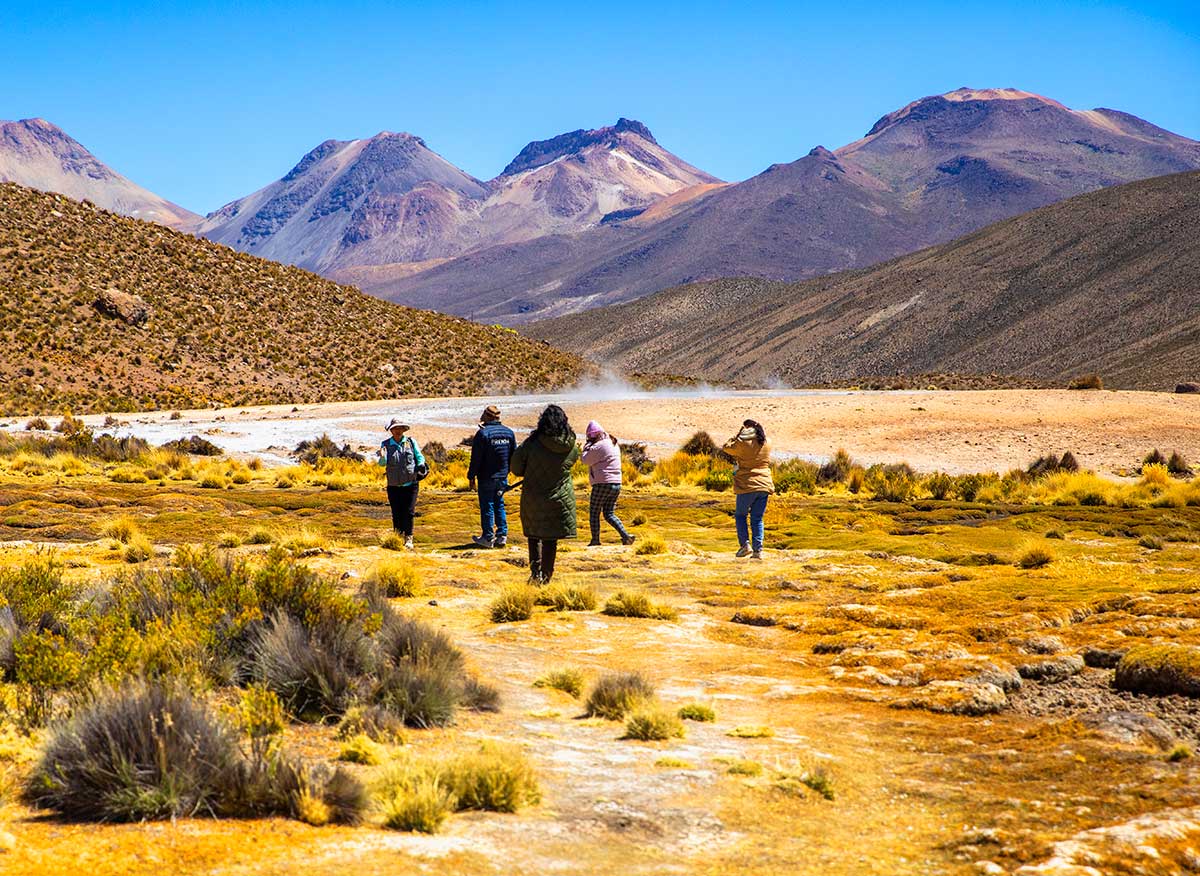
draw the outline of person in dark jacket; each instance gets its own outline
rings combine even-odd
[[[397,419],[392,419],[387,428],[391,436],[382,442],[379,452],[379,464],[386,466],[387,494],[391,510],[394,531],[404,537],[406,549],[413,549],[413,522],[420,480],[428,470],[424,456],[414,440],[408,435],[409,425]]]
[[[533,432],[516,450],[510,463],[513,475],[524,478],[520,506],[521,523],[528,541],[530,577],[537,584],[548,584],[553,576],[558,540],[576,537],[576,505],[571,469],[581,453],[565,413],[559,406],[551,404],[543,411]]]
[[[504,493],[507,488],[510,462],[516,443],[514,432],[500,421],[500,409],[490,404],[482,413],[480,425],[472,441],[471,457],[467,476],[470,488],[478,490],[482,535],[473,537],[472,541],[478,546],[488,548],[506,546],[508,532]]]

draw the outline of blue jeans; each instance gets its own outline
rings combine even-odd
[[[763,519],[767,505],[769,493],[762,491],[747,493],[736,495],[735,519],[739,545],[744,545],[751,541],[750,530],[754,531],[752,549],[758,551],[763,548],[764,530]],[[749,527],[746,521],[749,516]]]
[[[480,481],[478,487],[478,495],[480,511],[482,535],[485,539],[500,538],[506,538],[508,533],[505,503],[503,490],[507,485],[505,481],[498,480]]]

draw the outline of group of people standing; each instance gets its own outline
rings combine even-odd
[[[505,492],[521,487],[520,519],[528,544],[530,578],[548,584],[554,573],[558,541],[577,536],[576,505],[572,469],[580,458],[588,466],[591,491],[589,503],[590,546],[601,545],[601,517],[613,527],[624,545],[632,545],[637,539],[627,531],[615,510],[623,487],[620,443],[595,421],[588,422],[582,449],[563,409],[551,403],[541,413],[535,428],[519,446],[513,431],[502,423],[500,410],[494,405],[486,406],[472,441],[467,484],[478,494],[481,533],[471,539],[480,548],[506,547],[508,534]],[[762,558],[765,510],[774,486],[769,465],[770,448],[762,425],[747,419],[739,432],[721,447],[734,461],[735,522],[739,542],[738,557]],[[390,437],[382,442],[378,462],[386,466],[388,495],[394,530],[405,539],[405,547],[412,549],[413,519],[420,481],[429,469],[405,422],[393,419],[388,426]],[[509,483],[510,474],[521,480]]]

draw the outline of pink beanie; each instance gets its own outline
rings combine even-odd
[[[586,428],[586,435],[590,438],[596,436],[603,435],[604,431],[595,420],[589,422]]]

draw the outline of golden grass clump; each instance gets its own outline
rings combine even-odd
[[[380,545],[383,549],[393,551],[401,551],[405,549],[405,538],[398,533],[393,531],[384,535],[380,540]]]
[[[365,734],[360,733],[348,739],[343,743],[339,753],[338,760],[370,766],[381,764],[387,757],[387,752],[385,748]]]
[[[551,611],[591,611],[595,609],[597,604],[597,598],[594,589],[572,584],[556,584],[539,589],[535,601],[537,605],[546,607]]]
[[[420,588],[419,575],[411,562],[403,559],[387,559],[377,562],[368,575],[366,581],[367,585],[378,588],[379,592],[388,598],[408,598],[416,596]]]
[[[1021,553],[1013,565],[1023,569],[1035,569],[1047,566],[1054,560],[1054,554],[1047,548],[1040,546],[1032,546]]]
[[[125,543],[122,555],[126,563],[135,564],[147,561],[154,555],[154,546],[148,537],[140,533],[136,533]]]
[[[584,674],[582,670],[570,667],[551,671],[535,680],[533,686],[539,688],[546,688],[560,690],[577,699],[582,695],[584,684]]]
[[[664,539],[658,536],[650,536],[642,541],[635,549],[636,555],[657,555],[665,553],[668,550]]]
[[[680,707],[677,712],[679,718],[683,720],[689,720],[699,722],[715,722],[716,718],[715,710],[710,706],[699,703],[689,703]]]
[[[678,619],[678,614],[675,609],[669,606],[651,601],[645,594],[631,591],[619,591],[606,601],[602,613],[610,616],[643,618],[673,621]]]
[[[654,696],[654,689],[651,683],[639,672],[610,672],[601,676],[594,685],[586,700],[586,716],[591,717],[599,717],[608,720],[621,720],[631,711],[652,700]]]
[[[774,730],[769,727],[761,725],[740,725],[727,732],[727,735],[736,738],[768,738],[774,736]]]
[[[634,710],[626,719],[626,731],[622,738],[643,741],[661,741],[676,737],[684,737],[684,728],[681,719],[675,714],[657,705],[646,704]]]
[[[107,521],[101,529],[101,533],[104,537],[111,538],[123,544],[129,543],[136,535],[140,534],[140,528],[138,524],[132,517],[122,516]]]
[[[537,588],[527,584],[511,584],[504,586],[489,608],[489,616],[494,623],[501,623],[528,620],[532,615],[537,596]]]

